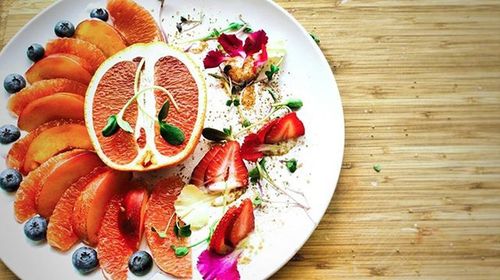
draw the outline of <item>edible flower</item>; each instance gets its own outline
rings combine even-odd
[[[225,255],[221,255],[214,253],[207,249],[200,254],[197,264],[197,268],[204,280],[235,280],[240,279],[240,276],[237,265],[238,263],[238,259],[241,253],[238,251],[233,251],[232,253]]]
[[[234,34],[221,34],[218,38],[218,42],[222,47],[224,51],[218,50],[213,50],[208,53],[203,62],[206,69],[215,68],[224,62],[231,60],[232,58],[239,57],[245,60],[253,60],[253,66],[255,70],[262,66],[267,62],[268,58],[267,50],[266,45],[267,47],[268,38],[265,31],[261,30],[249,34],[244,43]]]

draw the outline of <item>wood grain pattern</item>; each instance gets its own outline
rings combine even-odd
[[[343,169],[335,196],[317,231],[295,257],[272,278],[279,279],[498,279],[500,272],[500,3],[496,0],[403,0],[281,0],[276,1],[289,11],[309,30],[320,36],[322,49],[335,73],[343,99],[346,123],[346,148]],[[48,0],[1,0],[0,5],[0,45],[5,44],[26,21],[52,2]],[[6,268],[0,265],[0,279],[16,279]],[[377,162],[383,170],[377,174],[372,168]]]

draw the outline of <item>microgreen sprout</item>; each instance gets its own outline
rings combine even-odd
[[[296,159],[291,159],[289,160],[283,161],[283,162],[287,168],[291,173],[295,173],[298,167],[298,163]]]
[[[271,81],[273,79],[274,75],[280,71],[280,67],[276,65],[272,64],[271,65],[269,70],[265,72],[266,78],[267,76],[268,81]]]

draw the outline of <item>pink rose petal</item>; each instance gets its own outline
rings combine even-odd
[[[239,280],[240,276],[237,265],[240,252],[234,251],[227,255],[223,256],[213,253],[207,249],[201,253],[198,259],[197,268],[204,280]]]
[[[213,68],[217,67],[223,62],[227,60],[228,58],[222,51],[218,50],[213,50],[208,53],[203,62],[204,64],[205,69]]]
[[[221,34],[218,39],[218,41],[226,52],[232,57],[239,56],[244,57],[243,42],[234,35],[233,34],[227,35],[229,34]]]
[[[267,45],[268,39],[268,38],[265,31],[261,30],[259,30],[248,35],[248,36],[245,41],[244,50],[248,57],[249,56],[250,56],[261,51]]]

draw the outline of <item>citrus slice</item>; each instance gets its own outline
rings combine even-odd
[[[30,162],[33,157],[32,152],[36,152],[35,149],[30,149],[32,144],[37,140],[40,135],[54,128],[63,127],[61,130],[63,131],[67,128],[71,126],[78,125],[83,126],[83,123],[81,121],[71,120],[57,120],[48,122],[40,126],[36,129],[32,131],[24,137],[16,142],[11,148],[8,153],[6,161],[8,166],[18,170],[25,175],[31,170],[24,169],[25,162],[27,158],[30,158]],[[55,147],[52,142],[50,146],[46,143],[46,148],[38,152],[47,152],[49,147]],[[75,142],[81,143],[88,141],[79,139],[73,138]],[[75,145],[63,147],[64,149],[72,147],[78,147]],[[43,146],[43,142],[39,144]],[[58,142],[64,139],[59,139]]]
[[[108,169],[104,167],[98,167],[88,174],[82,177],[68,188],[58,202],[53,212],[48,225],[47,236],[47,240],[50,245],[58,250],[65,251],[69,250],[73,245],[77,243],[79,239],[78,235],[74,232],[72,220],[73,207],[77,199],[81,193],[89,184],[92,180]]]
[[[191,278],[192,269],[191,264],[191,254],[178,259],[171,248],[172,245],[179,246],[188,246],[189,240],[186,238],[180,239],[176,237],[173,231],[174,223],[168,225],[170,218],[175,214],[174,203],[185,184],[181,178],[177,177],[170,177],[157,183],[152,191],[146,212],[145,227],[145,233],[148,245],[152,253],[153,258],[158,267],[164,272],[179,278]],[[157,231],[162,231],[166,233],[165,238],[160,237]]]
[[[23,179],[15,197],[14,205],[14,209],[16,220],[21,223],[32,217],[37,213],[36,208],[36,199],[38,196],[45,179],[51,172],[53,170],[66,160],[83,151],[79,150],[74,150],[72,151],[66,152],[53,157],[40,166],[36,171],[31,173]]]
[[[61,92],[65,92],[74,93],[85,97],[87,86],[81,83],[72,80],[60,78],[61,79],[56,79],[44,80],[36,82],[17,93],[9,97],[7,108],[12,112],[18,116],[28,104],[37,99]]]
[[[127,241],[120,230],[119,221],[119,216],[123,201],[123,195],[115,195],[111,200],[107,207],[98,236],[99,242],[97,246],[98,255],[101,268],[106,279],[121,280],[126,280],[127,276],[128,268],[127,264],[130,257],[133,253],[134,249],[128,245]]]
[[[106,57],[102,51],[95,45],[83,40],[72,38],[58,38],[47,43],[45,50],[45,55],[49,56],[50,55],[60,53],[65,53],[75,55],[87,61],[90,66],[89,70],[92,75],[106,59]]]
[[[26,131],[31,131],[43,124],[47,122],[59,119],[67,119],[84,120],[84,97],[77,94],[62,92],[40,98],[28,104],[19,116],[18,123],[19,128]]]
[[[204,123],[206,107],[206,88],[204,79],[199,69],[186,53],[161,42],[146,44],[136,44],[122,51],[105,61],[95,74],[89,86],[85,100],[85,119],[91,140],[97,153],[108,166],[119,170],[140,171],[151,170],[178,164],[191,154],[198,143]],[[165,121],[181,130],[185,137],[181,143],[167,142],[160,134],[158,115],[167,100],[171,105]],[[131,134],[123,129],[114,130],[114,134],[104,136],[103,131],[111,117],[115,116],[120,119],[120,114],[130,126]],[[143,66],[139,70],[139,64]]]
[[[150,12],[132,0],[108,0],[107,8],[113,20],[113,25],[121,34],[126,40],[128,45],[132,45],[138,43],[147,43],[161,40],[162,38],[161,32]]]

